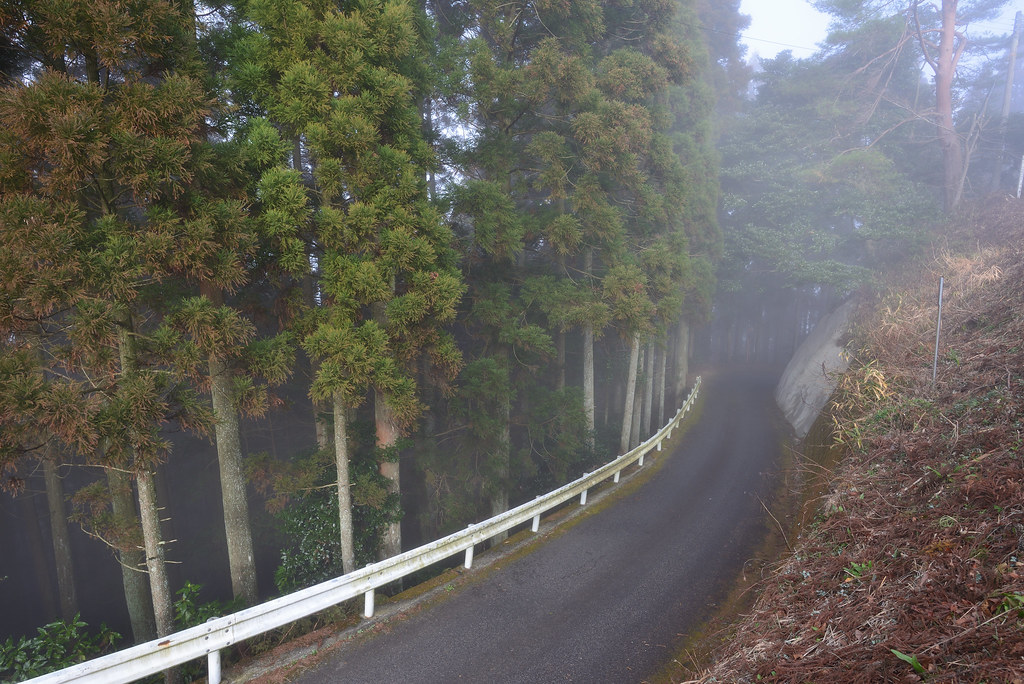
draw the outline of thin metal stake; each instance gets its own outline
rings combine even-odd
[[[1022,157],[1022,160],[1020,172],[1018,184],[1017,197],[1019,199],[1021,199],[1022,187],[1024,187],[1024,157]]]
[[[942,317],[942,309],[944,282],[944,278],[940,276],[938,306],[938,311],[936,335],[935,348],[933,364],[933,385],[935,381],[937,373],[937,365]]]

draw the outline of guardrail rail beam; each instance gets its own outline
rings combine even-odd
[[[466,569],[471,567],[475,545],[532,520],[532,532],[538,532],[542,514],[576,496],[580,496],[580,505],[585,505],[589,488],[612,476],[617,484],[621,470],[634,463],[641,468],[648,450],[661,447],[696,400],[701,383],[699,375],[688,398],[670,421],[645,442],[594,471],[547,494],[445,537],[341,576],[223,617],[211,618],[207,623],[29,680],[24,684],[116,684],[132,682],[194,660],[207,658],[209,684],[219,684],[221,677],[221,650],[359,596],[364,595],[364,617],[374,616],[375,589],[464,551]]]

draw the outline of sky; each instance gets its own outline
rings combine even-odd
[[[792,50],[794,57],[803,58],[810,56],[816,49],[816,44],[824,39],[827,33],[828,17],[818,12],[805,0],[742,0],[741,13],[751,16],[752,22],[744,34],[749,56],[757,53],[763,58],[769,58],[786,49]],[[1012,32],[1015,11],[1023,8],[1018,0],[1010,0],[999,18],[991,22],[971,26],[971,31],[982,30],[994,33],[1007,34]]]
[[[782,50],[792,50],[794,57],[803,58],[810,56],[816,49],[816,44],[825,38],[827,31],[828,17],[816,11],[805,0],[741,0],[741,12],[752,17],[751,25],[744,34],[749,56],[756,53],[763,58],[773,57]]]

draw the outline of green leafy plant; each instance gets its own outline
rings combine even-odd
[[[87,624],[77,615],[72,620],[53,622],[37,629],[38,634],[33,637],[23,637],[15,641],[13,637],[0,644],[0,675],[4,682],[16,682],[32,678],[85,661],[113,650],[114,644],[122,637],[102,624],[98,633],[90,634],[87,630]]]
[[[896,649],[890,649],[891,652],[897,657],[910,665],[917,674],[925,674],[925,669],[918,659],[915,655],[908,655],[901,652]]]
[[[331,483],[336,474],[328,467],[302,489],[292,492],[287,503],[277,515],[282,531],[291,544],[282,551],[280,564],[275,572],[275,583],[281,592],[294,591],[343,574],[340,538],[337,494]],[[349,442],[351,452],[350,473],[352,487],[354,542],[357,568],[375,561],[381,534],[387,525],[401,518],[399,495],[387,491],[387,483],[379,471],[378,463],[398,452],[383,453],[372,446],[374,441],[372,424],[355,422],[350,425]]]
[[[850,578],[859,579],[873,570],[873,561],[870,560],[863,563],[852,563],[846,568],[844,570]]]
[[[199,596],[203,588],[201,584],[186,582],[184,586],[175,593],[178,597],[174,604],[175,623],[179,629],[184,629],[202,624],[213,618],[224,616],[242,609],[242,599],[234,599],[227,601],[214,600],[200,603]],[[180,674],[184,682],[191,682],[203,678],[206,668],[202,661],[193,661],[180,667]]]
[[[198,602],[203,585],[187,582],[177,593],[178,599],[174,602],[175,622],[178,627],[183,629],[204,623],[210,619],[227,615],[240,609],[242,603],[237,599],[226,601],[211,601],[203,603]]]
[[[997,609],[996,614],[1001,615],[1010,612],[1016,612],[1018,618],[1024,618],[1024,594],[1015,593],[1004,593],[1002,600]]]

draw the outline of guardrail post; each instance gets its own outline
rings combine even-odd
[[[620,480],[620,473],[622,472],[617,470],[614,475],[613,480],[614,483],[618,483]]]
[[[645,453],[641,453],[641,454],[637,462],[637,466],[639,467],[643,467],[644,463]]]
[[[581,494],[580,501],[580,505],[582,506],[586,504],[588,490],[584,489]]]
[[[539,530],[540,519],[541,517],[539,513],[533,517],[531,531],[535,533]]]
[[[464,567],[471,570],[473,558],[474,552],[474,546],[472,545],[466,549],[465,556]]]
[[[221,659],[221,655],[219,650],[213,650],[207,655],[208,665],[208,684],[220,684],[222,676]]]
[[[662,442],[658,442],[657,447],[657,451],[660,452],[662,451]]]
[[[374,616],[374,606],[375,590],[372,588],[365,593],[364,598],[364,617],[369,618]]]

